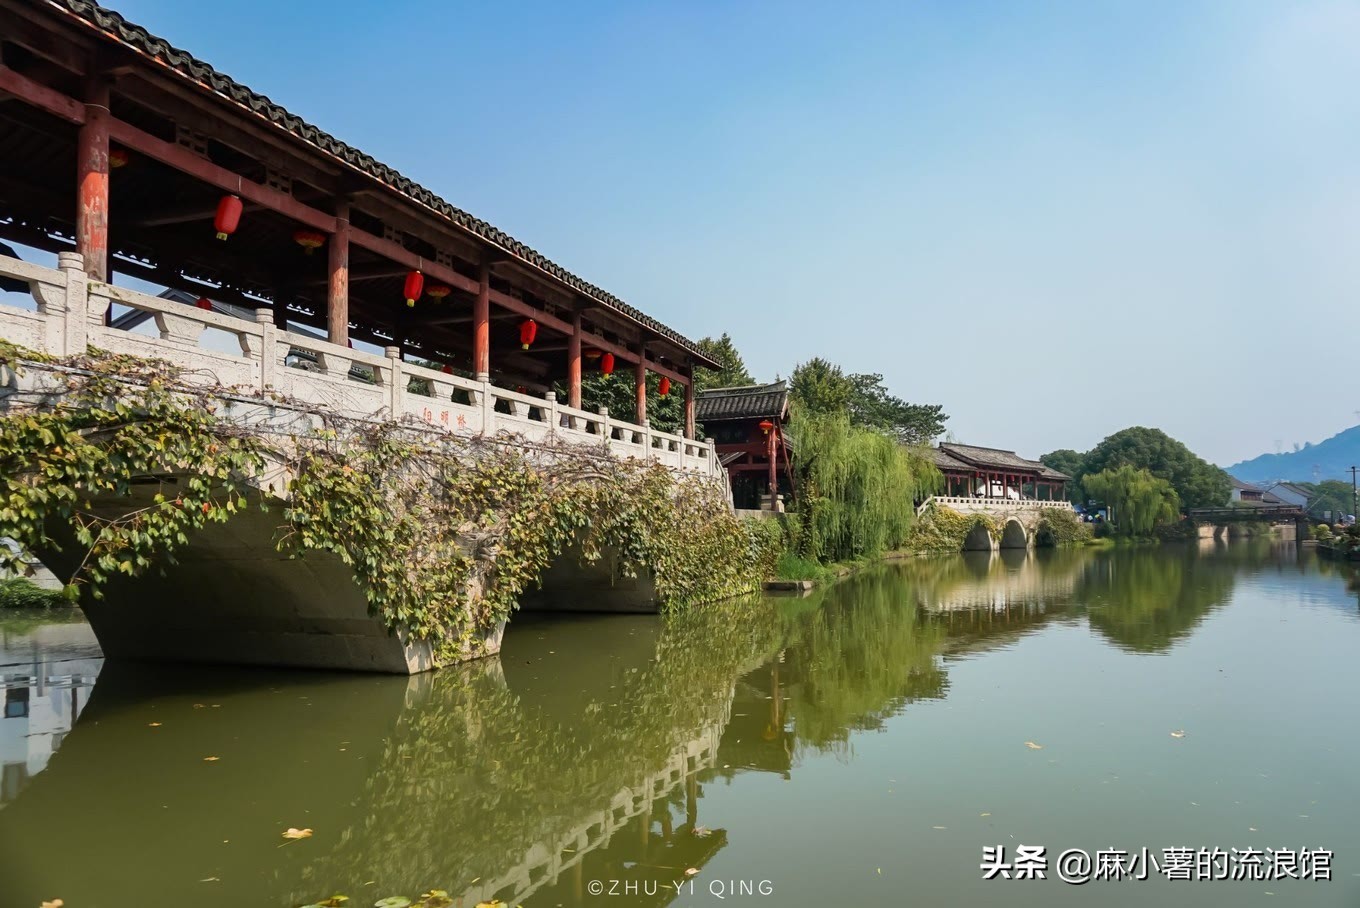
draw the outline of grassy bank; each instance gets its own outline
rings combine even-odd
[[[72,604],[57,591],[46,590],[25,579],[18,578],[0,580],[0,609],[36,609],[69,608]]]

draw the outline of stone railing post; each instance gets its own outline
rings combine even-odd
[[[488,377],[482,376],[477,379],[480,385],[481,422],[482,420],[481,432],[485,435],[495,435],[496,420],[495,401],[492,384]]]
[[[641,423],[642,432],[639,433],[637,437],[644,449],[644,456],[650,453],[651,445],[650,418],[646,418]]]
[[[88,302],[89,280],[84,268],[83,256],[77,252],[60,252],[58,256],[58,267],[66,277],[66,290],[59,319],[61,336],[55,352],[67,356],[83,355],[87,352],[88,336]]]
[[[546,404],[544,408],[545,419],[548,425],[550,432],[557,432],[560,427],[559,423],[560,419],[558,409],[557,397],[555,391],[550,390],[544,393]]]
[[[600,416],[600,429],[602,438],[607,445],[611,438],[609,412],[607,406],[598,406],[597,411]]]
[[[259,354],[260,364],[258,372],[258,388],[262,393],[267,392],[275,386],[276,377],[278,340],[276,327],[273,322],[273,310],[262,306],[256,309],[254,313],[256,325],[261,332],[261,337]]]
[[[386,371],[388,384],[388,406],[391,420],[399,421],[403,414],[403,397],[405,378],[401,357],[401,352],[399,346],[386,346],[383,351],[389,362],[389,367]]]

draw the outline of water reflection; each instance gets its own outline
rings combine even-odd
[[[635,882],[636,890],[607,904],[663,905],[677,898],[666,882],[760,846],[730,812],[709,816],[705,796],[756,780],[806,782],[793,797],[811,824],[838,797],[823,771],[803,779],[808,765],[851,763],[866,732],[888,732],[931,703],[952,702],[950,676],[971,660],[1052,628],[1088,628],[1115,651],[1135,655],[1168,653],[1190,639],[1246,578],[1304,570],[1294,555],[1264,548],[1191,546],[1181,550],[1020,553],[906,561],[863,573],[807,598],[738,600],[666,620],[618,617],[513,624],[500,659],[415,678],[108,666],[85,709],[83,700],[99,663],[45,635],[71,633],[42,625],[2,637],[15,689],[51,706],[51,732],[12,734],[0,719],[6,764],[12,742],[23,740],[29,785],[0,814],[0,889],[16,905],[59,896],[69,904],[297,905],[340,891],[358,905],[439,886],[471,905],[494,899],[532,906],[596,904],[586,884],[599,879]],[[312,838],[281,846],[280,832],[291,826],[312,828]],[[1336,586],[1341,578],[1309,568],[1309,578]],[[985,745],[975,741],[962,759],[978,759]],[[69,841],[74,817],[84,834]]]

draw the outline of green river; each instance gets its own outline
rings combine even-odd
[[[68,908],[307,905],[343,893],[350,908],[439,889],[464,908],[498,899],[510,906],[643,905],[1355,906],[1360,902],[1360,581],[1351,567],[1318,561],[1308,549],[1253,543],[918,559],[885,565],[803,598],[773,596],[703,608],[671,619],[634,616],[512,620],[500,658],[415,678],[102,663],[90,629],[76,618],[0,612],[0,773],[0,908],[33,908],[57,898]]]

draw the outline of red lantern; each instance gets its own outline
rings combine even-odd
[[[126,166],[130,160],[128,152],[124,149],[120,148],[111,148],[108,155],[109,165],[110,169],[117,169]]]
[[[584,351],[584,358],[592,360],[599,359],[603,353],[599,350],[594,348],[589,348]]]
[[[659,393],[661,397],[666,397],[669,393],[671,384],[669,378],[665,376],[660,378],[659,387]]]
[[[446,364],[442,367],[441,372],[444,374],[453,374],[453,370],[451,366]]]
[[[198,309],[211,311],[212,305],[208,299],[204,297],[200,297],[195,304]]]
[[[614,370],[615,360],[613,353],[606,352],[601,355],[600,362],[600,370],[605,377],[610,376]]]
[[[234,195],[225,195],[219,200],[214,220],[214,225],[217,239],[225,241],[237,229],[243,209],[241,199]]]
[[[523,350],[528,350],[536,338],[537,326],[536,322],[532,319],[526,319],[521,322],[519,330],[521,346]]]
[[[452,288],[447,285],[436,283],[427,288],[425,292],[437,302],[441,302],[445,298],[451,294]]]
[[[421,296],[423,288],[423,276],[421,272],[412,270],[408,273],[405,279],[404,288],[404,295],[407,307],[413,307],[417,299]]]
[[[296,243],[304,248],[305,254],[310,255],[316,249],[324,245],[326,241],[326,235],[312,230],[299,229],[293,233],[293,238]]]
[[[768,419],[760,421],[759,426],[762,430],[767,436],[774,427],[774,423]]]

